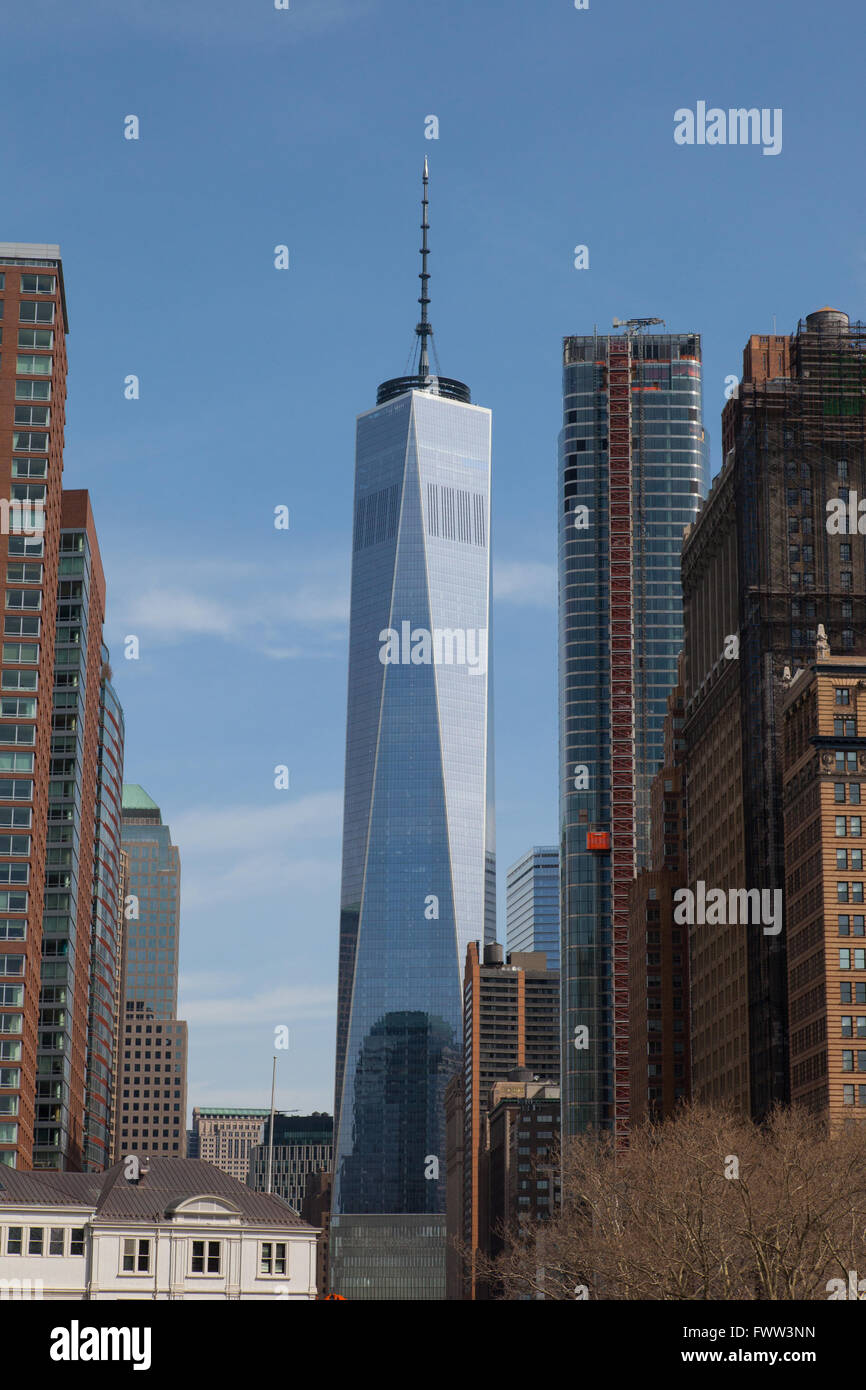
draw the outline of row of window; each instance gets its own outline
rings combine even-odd
[[[56,1256],[69,1255],[83,1257],[85,1252],[84,1228],[50,1227],[35,1227],[9,1226],[6,1233],[5,1252],[6,1256],[23,1255],[25,1248],[28,1255],[41,1255],[46,1254]],[[68,1246],[66,1242],[67,1232],[69,1237]]]
[[[6,1230],[5,1251],[6,1256],[22,1256],[25,1252],[31,1256],[67,1256],[83,1257],[85,1253],[85,1228],[9,1226]],[[190,1273],[216,1275],[222,1272],[222,1242],[215,1240],[192,1240],[190,1254]],[[152,1242],[149,1238],[127,1238],[123,1241],[120,1272],[126,1274],[146,1274],[151,1272]],[[259,1273],[266,1275],[285,1275],[287,1271],[287,1242],[261,1242],[259,1248]]]
[[[28,272],[21,272],[19,280],[19,288],[21,293],[28,294],[32,293],[53,295],[56,291],[56,278],[54,274]],[[0,272],[0,290],[5,289],[7,272]]]
[[[22,300],[19,303],[19,322],[27,323],[53,324],[55,316],[55,303],[46,301]],[[0,320],[4,317],[4,301],[0,300]]]
[[[52,329],[40,328],[36,329],[18,328],[17,343],[18,349],[51,351],[54,345],[54,335]],[[0,330],[0,343],[2,343],[2,330]],[[51,362],[50,357],[44,360]]]

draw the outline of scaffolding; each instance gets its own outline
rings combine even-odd
[[[866,654],[866,574],[862,544],[843,552],[827,530],[827,502],[849,488],[866,497],[866,327],[835,311],[823,310],[799,323],[790,340],[790,375],[743,382],[729,407],[734,413],[737,464],[736,491],[741,635],[739,665],[746,865],[750,888],[785,889],[780,700],[783,670],[814,658],[818,625],[824,623],[833,649]],[[754,1117],[764,1117],[775,1103],[788,1099],[787,935],[748,934],[750,1090]]]

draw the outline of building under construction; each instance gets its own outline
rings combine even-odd
[[[866,653],[866,559],[860,535],[828,531],[828,504],[866,498],[866,327],[829,307],[809,315],[791,336],[752,336],[745,350],[743,378],[723,413],[724,466],[683,546],[686,726],[689,808],[688,852],[689,884],[717,888],[785,890],[782,798],[782,704],[787,692],[782,675],[814,657],[819,623],[823,625],[834,653]],[[768,934],[760,923],[696,924],[690,927],[694,1096],[730,1100],[757,1118],[790,1095],[787,1000],[787,913],[780,933]]]
[[[663,726],[682,641],[680,553],[684,528],[693,521],[708,484],[708,448],[701,418],[701,349],[698,335],[646,332],[658,319],[619,323],[620,333],[565,338],[563,356],[563,421],[559,451],[559,572],[562,1052],[563,1133],[592,1129],[626,1137],[629,1114],[629,897],[634,876],[650,857],[650,786],[664,756]]]

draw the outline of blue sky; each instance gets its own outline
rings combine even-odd
[[[494,416],[494,556],[498,851],[500,874],[531,844],[556,841],[555,447],[560,421],[560,337],[610,327],[613,316],[661,316],[671,331],[699,330],[704,339],[705,413],[716,472],[725,376],[738,373],[748,333],[792,330],[800,316],[828,303],[863,318],[866,262],[862,167],[862,7],[853,0],[697,3],[693,0],[592,0],[586,12],[566,0],[294,0],[281,12],[268,0],[5,0],[0,92],[4,129],[2,239],[61,243],[70,320],[65,485],[90,489],[109,586],[107,636],[127,723],[126,780],[142,783],[161,806],[182,856],[181,1015],[190,1021],[190,1104],[267,1104],[274,1027],[288,1025],[292,1047],[279,1057],[278,1105],[299,1110],[332,1108],[354,416],[374,404],[377,383],[404,371],[417,314],[420,168],[430,157],[432,315],[442,372],[463,379]],[[773,158],[752,146],[676,146],[675,110],[707,106],[783,108],[783,151]],[[123,636],[140,636],[141,660],[123,660]],[[291,768],[290,791],[273,789],[274,765]],[[277,504],[291,508],[291,530],[272,529]],[[140,400],[124,400],[124,377],[140,376]],[[274,270],[275,245],[289,246],[290,270]],[[124,117],[139,116],[140,140],[124,140]],[[589,270],[573,269],[575,245],[589,246]],[[439,117],[439,139],[424,139],[426,116]]]

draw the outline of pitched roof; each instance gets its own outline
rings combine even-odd
[[[122,791],[122,810],[134,810],[159,811],[159,807],[139,784],[130,784],[124,783]]]
[[[0,1210],[4,1204],[45,1205],[85,1204],[94,1210],[96,1222],[124,1220],[152,1223],[171,1221],[171,1208],[196,1197],[209,1196],[221,1197],[234,1206],[248,1222],[308,1230],[314,1229],[278,1196],[255,1191],[222,1170],[202,1160],[142,1156],[142,1171],[138,1183],[125,1180],[123,1160],[104,1172],[91,1174],[27,1172],[4,1168],[0,1170]]]

